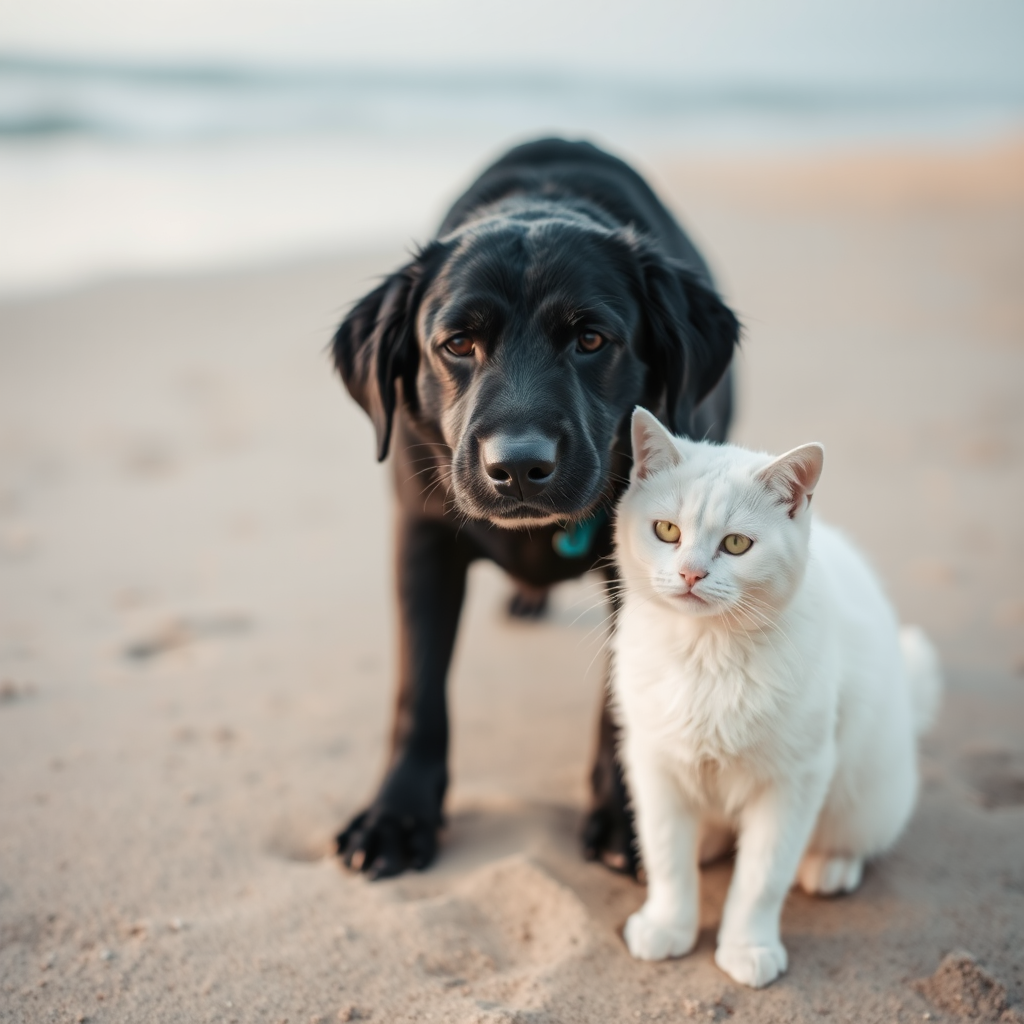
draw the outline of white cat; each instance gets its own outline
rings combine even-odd
[[[809,894],[852,892],[860,883],[864,860],[891,847],[911,815],[917,789],[916,736],[929,725],[942,694],[938,658],[919,629],[900,629],[893,610],[867,563],[840,532],[812,520],[809,505],[824,462],[821,445],[807,444],[777,458],[739,448],[674,438],[648,411],[637,408],[632,419],[634,462],[631,483],[617,511],[616,542],[622,601],[613,642],[613,685],[623,729],[621,752],[634,804],[641,855],[647,876],[648,900],[626,923],[625,940],[634,957],[653,960],[686,954],[698,938],[700,852],[738,835],[737,858],[718,936],[716,964],[740,983],[761,988],[787,969],[787,953],[779,938],[781,906],[795,879]]]

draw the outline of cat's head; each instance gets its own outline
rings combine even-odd
[[[808,555],[811,497],[822,469],[824,451],[820,444],[806,444],[778,457],[733,446],[691,441],[673,436],[649,411],[637,407],[632,418],[633,466],[630,485],[619,506],[616,530],[618,560],[626,585],[691,616],[730,616],[754,629],[787,604],[803,577]]]

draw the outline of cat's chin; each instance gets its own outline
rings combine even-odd
[[[667,596],[667,600],[675,607],[682,610],[686,614],[694,616],[704,616],[717,614],[719,609],[705,598],[689,591],[685,593],[674,593]]]

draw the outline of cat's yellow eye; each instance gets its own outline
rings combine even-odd
[[[734,533],[726,536],[722,543],[722,549],[732,555],[740,555],[749,550],[753,542],[750,538],[744,535]]]
[[[668,543],[675,543],[679,540],[681,532],[679,526],[667,521],[656,521],[654,525],[654,530],[657,537],[662,541]]]

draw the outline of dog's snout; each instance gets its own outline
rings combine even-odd
[[[496,491],[504,495],[524,500],[537,495],[544,490],[554,474],[557,461],[557,444],[554,439],[538,434],[522,436],[498,435],[487,438],[480,443],[481,460],[486,474]]]

